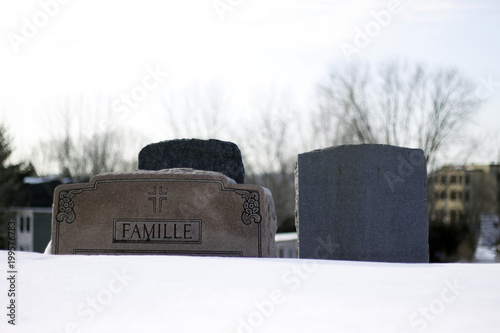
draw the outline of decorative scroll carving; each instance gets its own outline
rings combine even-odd
[[[253,192],[242,190],[236,190],[236,193],[240,194],[245,200],[243,206],[242,221],[245,225],[249,225],[253,222],[258,224],[262,218],[260,214],[259,197],[259,192]]]
[[[62,222],[71,223],[75,220],[76,216],[73,209],[74,208],[74,204],[72,200],[76,194],[82,191],[60,191],[59,197],[58,208],[59,212],[56,216],[57,221]]]

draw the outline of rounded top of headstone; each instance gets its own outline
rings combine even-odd
[[[334,146],[318,149],[300,154],[299,155],[320,153],[341,152],[339,151],[354,152],[373,152],[388,151],[386,152],[395,151],[397,152],[402,151],[422,151],[422,149],[416,148],[412,148],[397,146],[386,144],[362,143],[364,144],[349,144]]]
[[[237,145],[231,142],[222,141],[214,139],[205,140],[197,139],[176,139],[149,144],[142,149],[139,154],[139,169],[148,170],[157,170],[173,168],[190,168],[200,170],[220,172],[240,184],[244,183],[244,168],[240,151]]]

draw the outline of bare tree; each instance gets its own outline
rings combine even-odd
[[[225,118],[228,113],[229,98],[223,86],[215,82],[204,85],[194,84],[187,87],[180,93],[163,96],[162,100],[163,106],[166,110],[167,121],[169,129],[175,138],[187,137],[208,138],[215,138],[219,136],[221,130],[225,125]]]
[[[451,148],[469,148],[469,152],[476,143],[471,140],[465,144],[460,142],[464,134],[464,130],[483,101],[475,93],[475,86],[455,69],[443,68],[431,69],[419,64],[411,65],[392,60],[381,64],[374,72],[367,64],[354,63],[344,70],[332,70],[329,74],[327,80],[318,86],[319,108],[313,119],[316,145],[325,146],[350,143],[377,143],[420,148],[424,150],[429,171],[435,168],[437,156],[442,156]],[[476,224],[471,216],[465,216],[468,228],[461,230],[469,232],[467,238],[473,249]],[[434,192],[429,190],[428,195],[429,216],[435,203]],[[444,217],[439,217],[435,222],[430,219],[432,231],[441,226]],[[460,165],[466,162],[470,154],[462,152]]]
[[[475,94],[474,85],[455,69],[443,68],[431,71],[422,65],[413,65],[403,64],[397,61],[391,61],[382,64],[374,76],[370,66],[363,64],[353,64],[344,71],[331,70],[326,81],[318,86],[319,111],[315,114],[313,124],[315,131],[317,145],[334,145],[344,143],[381,143],[404,146],[415,146],[423,149],[429,165],[433,165],[437,154],[450,144],[461,132],[470,120],[471,115],[478,109],[482,102]]]
[[[278,221],[278,231],[294,231],[294,204],[295,200],[294,177],[294,166],[300,143],[300,138],[297,134],[298,123],[296,113],[292,106],[291,100],[288,95],[272,90],[264,95],[256,96],[253,105],[254,123],[248,125],[249,130],[244,133],[248,137],[244,140],[247,151],[246,168],[249,174],[248,181],[269,188],[273,194]]]
[[[90,101],[83,97],[74,99],[68,97],[56,105],[51,128],[55,129],[50,140],[41,143],[39,149],[41,153],[56,162],[58,173],[62,176],[82,177],[86,178],[100,173],[113,171],[128,170],[135,168],[136,162],[128,160],[125,156],[127,149],[134,138],[132,134],[114,129],[110,126],[102,126],[104,118],[109,117],[105,114],[109,111],[109,103],[102,103],[100,106],[98,101]]]

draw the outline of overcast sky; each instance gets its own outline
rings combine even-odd
[[[52,117],[48,107],[66,95],[91,96],[115,101],[123,93],[130,93],[138,85],[147,87],[147,99],[135,108],[128,125],[154,141],[164,139],[160,131],[155,129],[162,114],[160,99],[163,90],[176,88],[195,82],[218,82],[234,94],[269,86],[291,91],[296,98],[307,104],[317,81],[323,77],[328,66],[342,67],[354,60],[377,62],[391,57],[438,66],[454,66],[478,84],[478,92],[488,99],[471,130],[484,135],[493,135],[500,132],[500,2],[495,0],[486,1],[451,1],[429,0],[403,1],[252,0],[132,1],[49,0],[31,1],[0,0],[0,121],[7,124],[19,154],[25,156],[49,131]],[[365,32],[372,27],[371,36],[363,46],[356,38],[359,31]],[[482,156],[478,162],[488,162],[488,157]],[[237,109],[231,117],[240,117]]]

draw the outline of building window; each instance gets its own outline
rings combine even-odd
[[[463,180],[463,178],[461,174],[459,177],[459,183],[462,184]]]
[[[452,200],[456,200],[457,195],[455,191],[452,191],[450,194],[450,199]]]
[[[434,183],[438,183],[438,177],[436,174],[433,178]]]
[[[465,201],[469,201],[470,197],[469,199],[469,193],[470,192],[466,191],[464,193],[464,199]]]
[[[470,176],[469,175],[465,175],[465,184],[469,184],[470,182]]]
[[[450,213],[450,222],[453,223],[457,222],[457,211],[455,210],[451,210]]]
[[[457,182],[457,178],[456,175],[452,175],[451,177],[450,175],[450,182],[451,184],[455,184]]]
[[[439,192],[435,191],[437,192],[434,192],[434,200],[440,199],[439,198]]]
[[[24,217],[20,217],[19,228],[19,229],[21,233],[24,232]]]
[[[462,200],[462,192],[460,191],[457,192],[458,196],[458,199],[461,200]]]
[[[441,184],[446,184],[446,177],[447,179],[446,175],[442,175],[441,178]]]
[[[441,199],[446,199],[446,191],[442,191],[441,194]]]
[[[26,217],[26,232],[28,232],[29,234],[30,230],[30,217]]]

